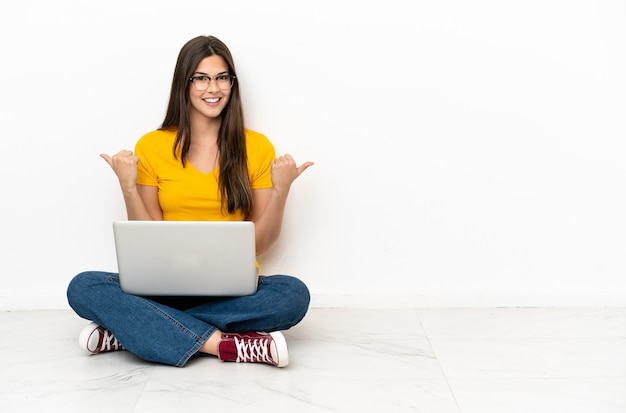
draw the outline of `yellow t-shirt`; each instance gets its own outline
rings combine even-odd
[[[141,137],[135,146],[135,153],[139,158],[137,184],[158,187],[158,196],[164,220],[199,221],[226,221],[245,220],[240,210],[233,214],[223,214],[218,186],[219,165],[215,170],[206,174],[197,170],[187,161],[184,169],[180,159],[173,156],[173,146],[176,136],[176,130],[156,130]],[[275,159],[275,149],[265,135],[246,129],[247,165],[252,190],[272,187],[270,163]]]

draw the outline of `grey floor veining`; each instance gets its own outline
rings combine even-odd
[[[77,336],[86,322],[69,311],[44,311],[0,312],[0,412],[131,412],[135,413],[232,411],[237,412],[414,412],[443,413],[582,412],[603,413],[626,412],[626,308],[570,309],[531,308],[464,309],[312,309],[302,323],[285,333],[289,344],[291,364],[284,369],[258,364],[223,363],[213,357],[197,358],[183,369],[146,363],[126,351],[89,356],[77,348]]]

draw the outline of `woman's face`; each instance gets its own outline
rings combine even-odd
[[[221,56],[213,55],[203,59],[196,68],[192,77],[194,80],[190,82],[189,89],[191,108],[191,117],[193,118],[198,115],[211,119],[219,118],[230,97],[232,80],[225,61]]]

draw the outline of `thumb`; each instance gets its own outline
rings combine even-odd
[[[300,166],[297,168],[298,174],[298,176],[303,172],[309,167],[315,164],[314,163],[314,162],[309,161],[304,163]]]
[[[99,156],[105,160],[109,165],[110,166],[112,166],[112,161],[111,157],[107,154],[100,154]]]

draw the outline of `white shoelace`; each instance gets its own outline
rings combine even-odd
[[[118,341],[117,338],[106,329],[103,329],[104,333],[103,339],[102,342],[102,348],[104,351],[105,347],[107,351],[109,351],[113,348],[114,350],[118,350],[121,346]]]
[[[271,364],[275,364],[268,353],[269,349],[268,342],[270,338],[245,339],[239,340],[236,336],[234,339],[238,355],[237,362],[262,362]]]

